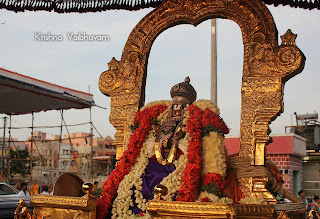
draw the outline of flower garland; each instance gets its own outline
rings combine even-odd
[[[192,103],[201,109],[201,110],[205,111],[207,109],[211,110],[214,113],[218,115],[220,114],[220,111],[216,104],[209,100],[205,100],[202,99],[198,100],[194,103]]]
[[[227,166],[226,163],[226,152],[224,144],[224,140],[222,136],[216,132],[210,132],[208,136],[205,136],[202,140],[202,156],[203,162],[202,175],[204,175],[212,173],[216,173],[221,175],[221,177],[225,177],[226,173]]]
[[[219,115],[215,114],[212,110],[219,112],[216,108],[215,110],[213,104],[209,105],[210,109],[206,106],[208,102],[202,100],[197,102],[189,107],[189,119],[187,123],[187,131],[190,136],[187,158],[188,159],[182,180],[181,188],[178,192],[178,201],[184,201],[191,202],[196,200],[198,192],[197,190],[200,184],[200,176],[202,164],[202,158],[205,161],[204,166],[204,178],[207,184],[217,185],[221,191],[225,183],[224,177],[226,170],[226,158],[225,149],[221,141],[213,147],[211,141],[220,138],[213,130],[222,134],[226,134],[230,131]],[[201,158],[201,152],[202,138],[205,134],[210,136],[206,139],[204,139],[204,150],[211,153]],[[216,160],[215,165],[209,165],[215,155]],[[219,170],[217,165],[221,165]],[[216,167],[219,173],[216,173]]]
[[[232,204],[233,202],[233,200],[227,197],[224,197],[220,198],[217,196],[209,193],[205,191],[206,192],[201,192],[199,196],[196,201],[197,202],[206,202],[221,203]]]
[[[176,169],[166,177],[164,178],[160,184],[165,186],[168,190],[168,194],[162,197],[164,200],[168,201],[172,201],[173,198],[177,191],[180,189],[181,181],[187,161],[187,156],[185,155],[181,155],[178,160],[174,161],[174,165],[176,166]],[[155,193],[154,198],[155,199],[159,198],[158,197],[157,193]]]
[[[100,198],[97,203],[97,219],[103,219],[107,214],[109,209],[118,189],[120,183],[127,174],[128,174],[135,163],[140,152],[141,147],[147,135],[151,128],[153,119],[158,117],[167,107],[166,105],[157,105],[153,107],[149,107],[137,112],[134,121],[138,123],[138,127],[134,130],[133,135],[130,136],[129,143],[126,150],[120,160],[120,161],[114,171],[112,172],[103,186],[103,192]]]
[[[132,216],[133,212],[129,210],[130,206],[133,206],[133,202],[131,198],[133,194],[132,188],[135,187],[135,191],[136,202],[138,206],[142,211],[146,211],[146,201],[143,197],[141,192],[142,188],[142,181],[141,177],[145,170],[147,166],[148,162],[148,154],[146,150],[146,144],[144,144],[141,150],[140,155],[136,163],[132,169],[129,174],[126,175],[119,185],[117,193],[117,197],[113,203],[112,214],[112,218],[128,218]]]
[[[187,133],[185,139],[180,141],[178,145],[187,139],[188,145],[186,153],[176,161],[176,168],[175,172],[165,177],[161,183],[170,188],[170,193],[164,198],[171,200],[178,189],[178,201],[194,201],[197,199],[198,189],[201,179],[202,159],[204,160],[203,181],[206,185],[216,185],[221,190],[224,184],[225,169],[226,169],[224,161],[225,151],[223,147],[223,140],[216,132],[226,134],[229,130],[219,115],[219,109],[209,101],[200,100],[188,107],[184,116],[183,122],[186,126],[185,130]],[[154,142],[153,133],[151,131],[153,122],[158,122],[161,124],[169,115],[171,108],[172,101],[157,101],[149,104],[137,112],[134,122],[132,126],[133,133],[130,137],[126,150],[120,160],[117,167],[111,174],[103,187],[103,193],[97,204],[97,218],[104,218],[111,206],[112,201],[118,192],[118,196],[113,205],[113,214],[122,218],[133,214],[128,208],[133,205],[131,198],[132,190],[128,191],[132,186],[136,186],[135,195],[137,204],[140,209],[145,210],[146,206],[146,200],[144,200],[141,191],[142,180],[140,179],[146,167],[146,161],[148,156],[152,156],[152,147],[150,148],[151,143]],[[205,156],[201,159],[202,136],[206,136],[203,143],[204,149],[202,150],[208,151],[208,156]],[[216,159],[215,164],[210,166],[210,161],[213,157]],[[204,191],[199,195],[203,196],[210,193]],[[211,140],[211,147],[205,145],[210,145],[205,142],[210,142]],[[211,200],[208,195],[204,198]],[[215,142],[212,148],[212,140]],[[148,140],[143,144],[146,139]]]
[[[195,105],[191,105],[188,110],[189,110],[189,119],[187,125],[187,131],[190,136],[187,158],[187,162],[182,179],[181,187],[178,192],[178,196],[177,201],[186,201],[188,202],[195,201],[197,197],[197,189],[200,183],[201,163],[201,147],[201,141],[202,137],[201,134],[201,130],[202,126],[200,118],[202,118],[202,110]]]

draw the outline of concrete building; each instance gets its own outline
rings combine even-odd
[[[98,175],[109,175],[115,167],[116,157],[116,148],[114,145],[114,140],[110,137],[112,136],[108,136],[105,138],[96,138],[97,150],[97,156],[93,156],[94,164],[94,172]]]
[[[107,175],[114,169],[116,149],[113,143],[113,139],[109,136],[106,138],[94,138],[88,133],[82,132],[65,134],[60,143],[60,135],[52,135],[50,139],[47,139],[46,133],[39,131],[33,133],[32,158],[36,164],[33,168],[32,172],[33,178],[42,178],[46,181],[52,181],[58,176],[66,172],[73,172],[79,175],[83,178],[88,178],[92,170],[92,174]],[[29,152],[31,152],[31,136],[26,143]]]
[[[295,112],[296,120],[296,126],[290,126],[286,128],[290,128],[290,132],[303,136],[306,140],[307,155],[303,159],[302,172],[303,170],[303,184],[302,188],[306,191],[308,199],[312,199],[315,196],[320,196],[320,123],[318,120],[318,113],[309,114],[305,114],[297,115]]]

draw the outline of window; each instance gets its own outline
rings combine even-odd
[[[10,188],[8,185],[4,184],[0,184],[0,195],[6,195],[13,194],[17,194],[15,190],[14,192],[14,189]]]

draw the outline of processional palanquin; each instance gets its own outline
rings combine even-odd
[[[239,157],[249,160],[250,172],[242,171],[238,180],[241,189],[247,196],[256,196],[266,198],[271,205],[235,205],[200,203],[184,203],[157,201],[151,201],[148,208],[154,218],[177,218],[181,217],[198,218],[275,218],[275,211],[282,211],[293,217],[299,217],[304,212],[303,205],[296,203],[284,205],[276,205],[276,201],[271,192],[279,192],[282,188],[278,186],[273,177],[266,169],[266,145],[270,142],[269,131],[269,125],[283,110],[283,90],[285,82],[292,77],[301,72],[304,66],[305,57],[295,44],[296,35],[289,30],[281,37],[282,43],[278,45],[278,33],[272,15],[262,1],[258,0],[167,0],[143,18],[132,31],[126,44],[120,62],[113,58],[109,64],[109,69],[102,73],[99,82],[100,90],[106,95],[111,97],[111,108],[110,121],[117,130],[116,136],[117,158],[120,158],[123,152],[124,137],[136,111],[144,105],[144,97],[147,70],[147,60],[153,42],[160,33],[173,26],[187,23],[196,25],[207,19],[216,18],[226,18],[234,21],[239,25],[242,32],[244,48],[244,58],[242,84],[242,95],[240,141],[240,150]],[[299,202],[294,197],[290,196],[294,202]],[[285,218],[287,216],[282,213],[279,217]]]
[[[296,35],[289,30],[281,37],[282,43],[278,46],[278,33],[272,15],[263,2],[259,0],[201,0],[189,1],[167,0],[147,15],[138,23],[129,36],[120,61],[113,58],[109,64],[109,69],[101,74],[99,82],[100,91],[111,98],[111,108],[110,121],[117,130],[116,136],[117,158],[122,157],[125,134],[137,110],[144,105],[144,97],[147,70],[147,60],[152,45],[157,36],[167,29],[179,24],[184,24],[188,23],[196,26],[203,21],[212,18],[226,18],[234,21],[239,25],[242,32],[244,48],[244,58],[242,84],[242,97],[239,157],[249,159],[251,167],[249,174],[243,174],[238,180],[241,190],[248,196],[252,195],[266,198],[269,203],[275,204],[276,200],[270,192],[277,192],[280,188],[265,170],[266,160],[266,146],[271,142],[269,125],[283,110],[283,89],[286,81],[302,71],[304,67],[305,57],[295,44]],[[149,209],[155,212],[161,208],[170,216],[170,211],[166,210],[171,203],[151,203]],[[229,210],[226,211],[241,212],[246,208]],[[186,208],[190,208],[196,211],[196,207],[186,206]],[[299,201],[291,195],[292,201]],[[256,211],[248,208],[244,211]],[[182,206],[181,211],[185,210]],[[302,209],[297,214],[301,213]]]

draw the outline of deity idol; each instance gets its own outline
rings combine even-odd
[[[129,218],[135,215],[141,216],[145,213],[148,201],[158,197],[153,192],[155,186],[159,184],[167,187],[168,192],[162,199],[169,201],[232,203],[232,200],[223,196],[226,172],[226,150],[224,144],[224,136],[229,130],[219,115],[219,109],[210,100],[196,100],[196,91],[190,83],[189,76],[184,81],[172,87],[171,92],[172,101],[158,101],[148,104],[137,112],[131,128],[132,132],[127,142],[126,149],[117,166],[104,184],[102,195],[97,204],[97,218]]]

